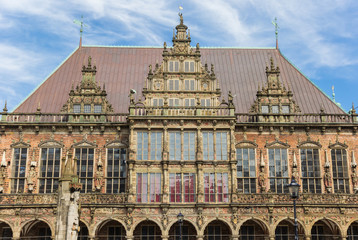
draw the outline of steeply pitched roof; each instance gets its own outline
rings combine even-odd
[[[35,112],[40,101],[42,113],[57,113],[66,102],[72,85],[76,86],[81,80],[81,70],[88,56],[92,56],[93,62],[97,67],[96,79],[101,85],[105,84],[109,102],[113,105],[114,112],[124,113],[128,112],[129,100],[128,96],[130,89],[136,89],[137,97],[141,95],[141,91],[148,72],[148,65],[162,62],[162,48],[146,47],[97,47],[85,46],[77,50],[43,83],[25,100],[16,108],[15,112]],[[229,89],[234,97],[234,102],[237,113],[248,113],[256,97],[258,85],[263,86],[266,82],[265,68],[272,56],[275,63],[281,70],[280,78],[286,88],[292,89],[294,99],[303,113],[318,113],[322,105],[326,113],[345,113],[282,56],[278,49],[247,49],[225,48],[200,48],[202,63],[215,64],[215,73],[220,82],[220,87],[226,100]]]

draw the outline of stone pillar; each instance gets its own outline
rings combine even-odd
[[[305,236],[305,240],[311,240],[311,236]]]
[[[204,238],[204,236],[200,235],[198,235],[197,238],[197,240],[203,240]]]

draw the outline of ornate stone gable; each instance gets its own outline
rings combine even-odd
[[[293,99],[293,94],[290,90],[286,90],[286,88],[281,82],[279,77],[280,75],[280,70],[278,66],[275,68],[273,60],[271,57],[270,62],[270,67],[266,66],[266,72],[267,80],[266,85],[261,88],[259,87],[256,95],[257,97],[255,101],[250,110],[250,113],[255,113],[265,115],[289,115],[301,112],[299,107]],[[285,121],[285,119],[281,119],[267,118],[266,121]]]
[[[245,140],[241,141],[236,144],[236,148],[256,148],[259,146],[256,143],[248,140]]]
[[[336,143],[330,144],[328,147],[331,149],[347,149],[348,147],[345,143],[337,142]]]
[[[31,146],[31,145],[22,141],[21,141],[14,143],[9,146],[12,148],[30,148]]]
[[[82,79],[80,83],[76,88],[72,87],[69,94],[69,98],[62,108],[61,113],[87,114],[99,114],[112,113],[113,111],[112,105],[108,102],[107,98],[107,94],[105,89],[105,85],[103,85],[103,89],[97,84],[95,77],[97,70],[95,65],[92,66],[92,59],[89,55],[87,66],[83,65],[82,72]]]
[[[199,44],[193,49],[190,45],[191,41],[190,32],[184,22],[182,14],[179,14],[180,18],[180,24],[176,26],[176,33],[173,34],[173,45],[170,49],[165,42],[162,54],[163,58],[161,65],[157,63],[154,68],[150,64],[148,75],[143,90],[143,95],[145,99],[143,102],[137,102],[138,106],[142,104],[146,107],[183,107],[187,108],[204,107],[217,107],[224,103],[220,100],[221,94],[218,80],[215,75],[214,64],[209,68],[207,64],[202,64]],[[230,104],[224,102],[227,106]],[[133,100],[130,104],[134,104]],[[133,91],[130,96],[133,96]]]

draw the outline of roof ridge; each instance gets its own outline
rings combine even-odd
[[[200,49],[246,49],[251,50],[249,49],[256,50],[273,50],[277,48],[273,47],[242,47],[224,46],[200,46]],[[162,46],[143,46],[125,45],[82,45],[82,47],[90,47],[109,48],[159,48],[159,49],[164,47]],[[195,48],[197,46],[191,46],[191,48]]]
[[[347,113],[344,109],[331,99],[321,88],[317,85],[308,77],[294,64],[282,53],[280,49],[278,49],[279,54],[292,66],[305,78],[315,87],[322,93],[323,93],[326,98],[334,104],[341,110],[345,113]]]

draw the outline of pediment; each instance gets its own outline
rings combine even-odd
[[[297,148],[321,148],[322,146],[319,142],[311,141],[305,141],[297,145]]]
[[[31,147],[31,145],[26,143],[22,141],[19,142],[15,143],[14,143],[9,146],[12,148],[27,148]]]
[[[120,141],[121,140],[115,140],[111,141],[105,144],[105,148],[127,148],[128,146]]]
[[[236,144],[236,148],[257,148],[258,145],[254,142],[246,140],[239,142]]]
[[[268,143],[264,146],[267,148],[288,148],[291,146],[286,143],[276,140],[276,141],[269,143]]]
[[[335,143],[328,146],[328,147],[332,149],[345,149],[349,147],[346,145],[346,144],[338,142]]]
[[[76,143],[71,146],[74,148],[95,148],[98,146],[94,143],[90,142],[86,140],[83,140],[83,141]]]
[[[61,143],[57,141],[53,140],[45,140],[47,141],[42,141],[38,146],[38,147],[43,148],[61,148],[65,146]]]

